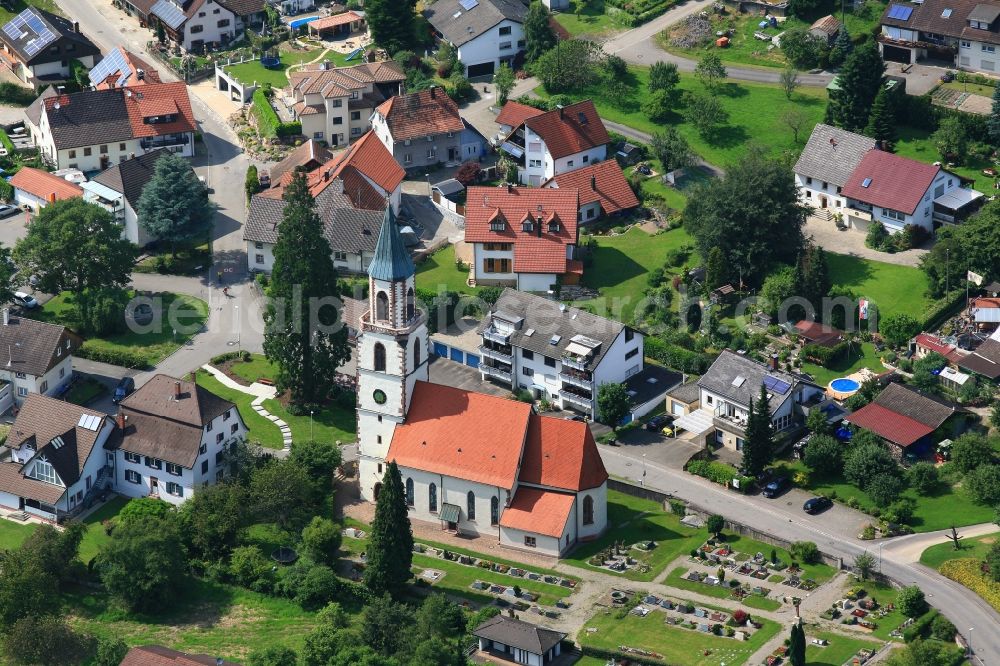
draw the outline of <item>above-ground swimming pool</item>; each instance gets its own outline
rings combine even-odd
[[[847,378],[839,378],[834,380],[830,383],[830,387],[836,392],[841,393],[855,392],[860,388],[860,384],[855,380]]]

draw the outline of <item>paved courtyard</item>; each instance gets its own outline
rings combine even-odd
[[[806,236],[811,236],[814,243],[828,251],[886,263],[914,267],[918,266],[921,257],[929,251],[924,247],[891,254],[874,250],[864,246],[865,234],[855,229],[838,229],[833,220],[823,220],[813,217],[808,217],[804,230]]]

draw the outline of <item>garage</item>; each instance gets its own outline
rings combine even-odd
[[[492,76],[495,70],[495,62],[492,61],[468,66],[468,71],[467,78],[475,78],[479,77]]]
[[[885,44],[883,44],[882,49],[883,60],[888,61],[906,64],[910,64],[911,60],[911,51],[908,49],[896,46]]]

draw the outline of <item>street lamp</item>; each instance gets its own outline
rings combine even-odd
[[[237,341],[238,351],[241,351],[241,320],[239,314],[239,305],[235,303],[234,310],[236,319],[237,331]]]
[[[314,442],[313,427],[313,417],[314,411],[310,409],[310,441]]]
[[[975,654],[972,645],[972,632],[974,631],[974,627],[970,627],[969,629],[969,633],[968,648],[970,657]]]
[[[878,561],[879,573],[883,572],[882,571],[881,567],[882,559],[882,552],[883,542],[879,542],[878,547],[879,545],[878,556]]]
[[[643,465],[642,478],[640,481],[640,485],[644,485],[644,480],[646,476],[646,455],[644,452],[642,455]]]

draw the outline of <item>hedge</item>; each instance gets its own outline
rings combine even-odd
[[[714,357],[687,349],[653,336],[648,336],[645,341],[645,355],[672,369],[692,374],[703,374],[714,361]]]
[[[730,465],[721,462],[698,460],[693,460],[687,466],[687,471],[692,474],[703,477],[720,484],[728,486],[737,476],[737,470]]]
[[[150,366],[145,356],[128,350],[103,348],[90,346],[85,342],[76,352],[77,357],[124,367],[132,369],[145,369]]]
[[[0,103],[15,106],[26,106],[32,103],[38,96],[33,90],[10,82],[0,83]]]
[[[16,149],[13,143],[9,137],[6,132],[0,129],[0,143],[9,153],[13,153]]]
[[[908,643],[919,638],[926,638],[930,632],[932,621],[940,614],[935,610],[931,610],[915,620],[913,624],[906,628],[903,633],[904,642]]]
[[[994,581],[981,571],[981,560],[972,558],[960,558],[946,561],[939,568],[940,573],[946,577],[957,582],[971,590],[983,599],[996,610],[1000,612],[1000,583]]]
[[[952,314],[957,311],[958,306],[964,303],[965,296],[965,292],[961,290],[957,290],[952,293],[951,297],[945,296],[932,304],[928,310],[922,322],[922,330],[926,331],[931,330],[936,330],[940,324]]]
[[[838,344],[833,347],[827,347],[811,343],[804,346],[802,350],[802,355],[808,360],[816,363],[821,366],[826,367],[840,359],[847,353],[850,343],[846,341]]]
[[[243,361],[249,361],[251,357],[251,353],[247,351],[231,351],[233,352],[228,352],[215,356],[210,359],[210,363],[213,365],[218,365],[227,362],[227,361],[239,359]]]
[[[264,138],[288,137],[301,135],[302,131],[301,121],[285,123],[281,122],[264,92],[264,88],[259,88],[254,91],[253,98],[252,112],[257,122],[258,133]]]

